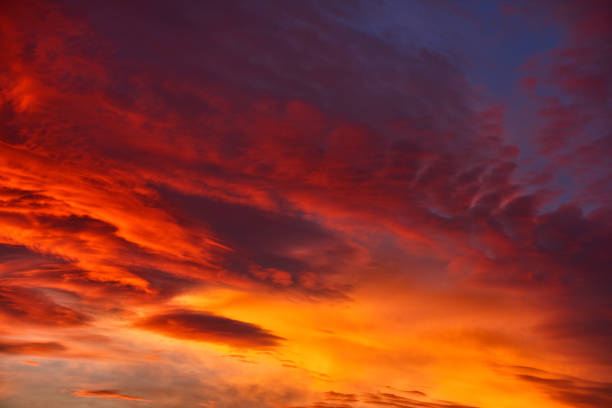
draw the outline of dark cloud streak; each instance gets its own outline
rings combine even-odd
[[[144,329],[154,331],[171,337],[188,340],[209,342],[225,344],[240,348],[265,348],[277,346],[284,339],[254,324],[244,322],[208,313],[185,310],[176,310],[151,316],[138,321],[135,326]]]

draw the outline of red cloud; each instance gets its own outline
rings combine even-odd
[[[436,278],[462,287],[516,290],[555,311],[552,321],[538,327],[538,333],[564,343],[564,348],[610,363],[609,338],[611,206],[609,160],[612,148],[610,115],[609,2],[568,2],[549,11],[566,35],[565,42],[541,59],[541,69],[524,78],[542,125],[525,137],[539,147],[541,168],[523,182],[516,179],[525,164],[518,148],[505,142],[504,105],[486,106],[458,64],[448,55],[416,47],[397,48],[394,43],[334,19],[350,18],[355,9],[300,4],[254,15],[249,2],[185,3],[177,7],[159,2],[143,9],[124,2],[102,7],[96,2],[59,6],[43,2],[13,2],[0,17],[0,89],[0,273],[0,314],[12,325],[52,329],[89,325],[95,318],[127,312],[133,305],[163,305],[170,298],[207,282],[321,296],[345,297],[373,266],[386,265],[385,249],[396,245],[406,258],[429,259],[443,271]],[[285,340],[257,325],[203,312],[174,310],[140,319],[135,326],[172,337],[249,348],[275,347]],[[0,343],[0,353],[16,354],[63,352],[63,344],[35,343]],[[373,405],[407,406],[418,404],[413,399],[379,393],[366,396]],[[405,265],[387,270],[392,283],[418,273]],[[130,399],[114,390],[80,391],[79,396]],[[567,191],[570,198],[560,207],[549,207],[551,197]],[[329,393],[328,399],[347,406],[353,397]],[[184,24],[184,16],[201,17],[197,24]],[[162,17],[165,30],[153,29]],[[544,98],[538,90],[553,87]],[[499,341],[482,335],[480,341]]]
[[[5,316],[18,323],[61,327],[78,326],[86,324],[90,319],[87,315],[55,303],[42,294],[34,290],[13,286],[0,286],[0,314]]]

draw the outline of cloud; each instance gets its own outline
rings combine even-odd
[[[379,392],[375,394],[371,393],[365,394],[363,401],[369,404],[399,408],[416,408],[420,407],[429,408],[475,408],[474,406],[470,406],[446,401],[424,401],[411,398],[407,398],[396,394]]]
[[[275,335],[257,325],[215,315],[210,313],[185,310],[175,310],[166,313],[150,316],[139,321],[134,325],[140,328],[160,333],[171,337],[188,340],[218,343],[240,348],[251,348],[255,349],[273,347],[279,345],[283,338]]]
[[[316,402],[312,404],[307,406],[293,406],[289,408],[351,408],[354,406],[353,405],[341,403],[337,403],[333,402],[332,403],[324,402]]]
[[[9,332],[82,330],[80,344],[96,344],[94,331],[108,334],[110,345],[118,334],[108,327],[120,326],[136,312],[171,309],[175,298],[215,284],[271,296],[305,296],[315,303],[339,298],[347,308],[362,309],[349,301],[354,292],[374,285],[413,293],[445,291],[449,298],[468,290],[509,301],[518,295],[541,313],[523,317],[531,335],[549,344],[548,353],[609,367],[610,243],[612,229],[609,158],[611,154],[609,25],[610,7],[605,1],[529,4],[539,25],[554,23],[562,37],[559,45],[525,64],[520,80],[536,119],[509,144],[508,109],[512,101],[493,101],[474,83],[471,60],[465,35],[466,18],[482,18],[480,8],[458,18],[446,15],[451,8],[389,2],[356,5],[345,1],[257,6],[247,1],[164,4],[63,1],[13,2],[0,17],[0,165],[0,317]],[[180,309],[151,315],[134,323],[139,328],[180,339],[218,343],[245,349],[273,348],[294,341],[257,325],[207,312]],[[372,393],[362,396],[329,392],[319,406],[346,406],[364,398],[371,405],[449,407],[462,405],[428,400],[425,395]],[[514,338],[490,329],[498,321],[488,321],[485,328],[459,328],[463,341],[443,340],[459,352],[476,347],[514,350]],[[451,50],[434,48],[428,35],[391,29],[401,10],[432,27],[461,24]],[[2,353],[59,353],[63,344],[51,343],[4,343]],[[350,318],[357,343],[369,324],[362,315]],[[304,322],[300,334],[320,329],[318,322]],[[582,393],[584,384],[567,380],[572,393]],[[524,379],[555,393],[553,383]],[[130,354],[140,339],[116,354]],[[285,368],[303,365],[293,355]],[[508,53],[515,64],[521,53]],[[401,263],[386,255],[396,251]]]
[[[564,186],[566,190],[570,180],[573,185],[569,188],[572,200],[590,206],[610,206],[612,197],[609,193],[610,169],[605,159],[612,153],[609,134],[611,110],[609,101],[612,97],[612,60],[609,56],[609,39],[612,34],[609,24],[602,23],[612,15],[612,8],[607,1],[571,2],[560,4],[549,2],[534,6],[524,2],[514,2],[515,11],[526,18],[535,20],[539,24],[554,24],[563,34],[563,40],[556,48],[535,56],[524,66],[527,82],[537,84],[544,92],[530,94],[530,98],[538,114],[536,130],[530,135],[530,143],[534,143],[541,154],[538,161],[549,160],[555,166],[563,166],[556,172],[564,174]]]
[[[317,223],[298,214],[287,214],[269,209],[264,209],[248,204],[216,199],[200,195],[186,194],[160,186],[159,193],[170,207],[180,223],[192,226],[203,225],[224,245],[232,250],[220,252],[218,258],[220,266],[241,275],[282,286],[298,286],[305,281],[305,274],[338,268],[343,264],[351,262],[356,257],[357,249],[338,234]],[[308,288],[315,294],[317,288],[312,285]],[[322,287],[319,293],[326,294],[326,288]]]
[[[46,296],[36,290],[28,289],[16,286],[0,286],[0,298],[1,314],[20,324],[30,324],[48,326],[66,327],[75,326],[81,326],[86,324],[90,321],[90,317],[82,313],[57,304],[52,301]]]
[[[559,402],[579,408],[592,408],[608,406],[612,403],[612,383],[606,382],[591,381],[586,379],[553,373],[529,367],[513,367],[514,375],[521,380],[532,384],[551,397]]]
[[[358,403],[362,402],[376,406],[385,406],[399,408],[476,408],[473,406],[464,405],[447,401],[439,401],[428,398],[426,394],[421,392],[407,391],[405,393],[418,397],[419,399],[405,397],[397,394],[386,392],[355,394],[347,394],[330,391],[324,394],[325,401],[317,402],[306,407],[291,407],[294,408],[350,408],[354,406],[350,403]]]
[[[329,391],[325,393],[325,399],[331,401],[352,402],[354,402],[358,401],[357,397],[355,394],[349,393],[342,393],[333,391]]]
[[[31,355],[53,355],[60,354],[67,350],[66,346],[57,342],[0,342],[0,353],[8,354]]]
[[[134,401],[145,402],[152,402],[146,399],[130,395],[122,394],[117,390],[78,390],[73,392],[73,395],[80,397],[98,398],[107,399],[117,399]]]

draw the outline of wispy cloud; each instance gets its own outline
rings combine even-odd
[[[142,398],[133,396],[120,393],[118,390],[78,390],[73,392],[73,395],[80,397],[98,398],[107,399],[117,399],[135,401],[146,402],[150,402],[152,401]]]

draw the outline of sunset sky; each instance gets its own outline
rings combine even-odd
[[[612,408],[612,0],[192,0],[5,0],[0,2],[0,408],[568,408]]]

